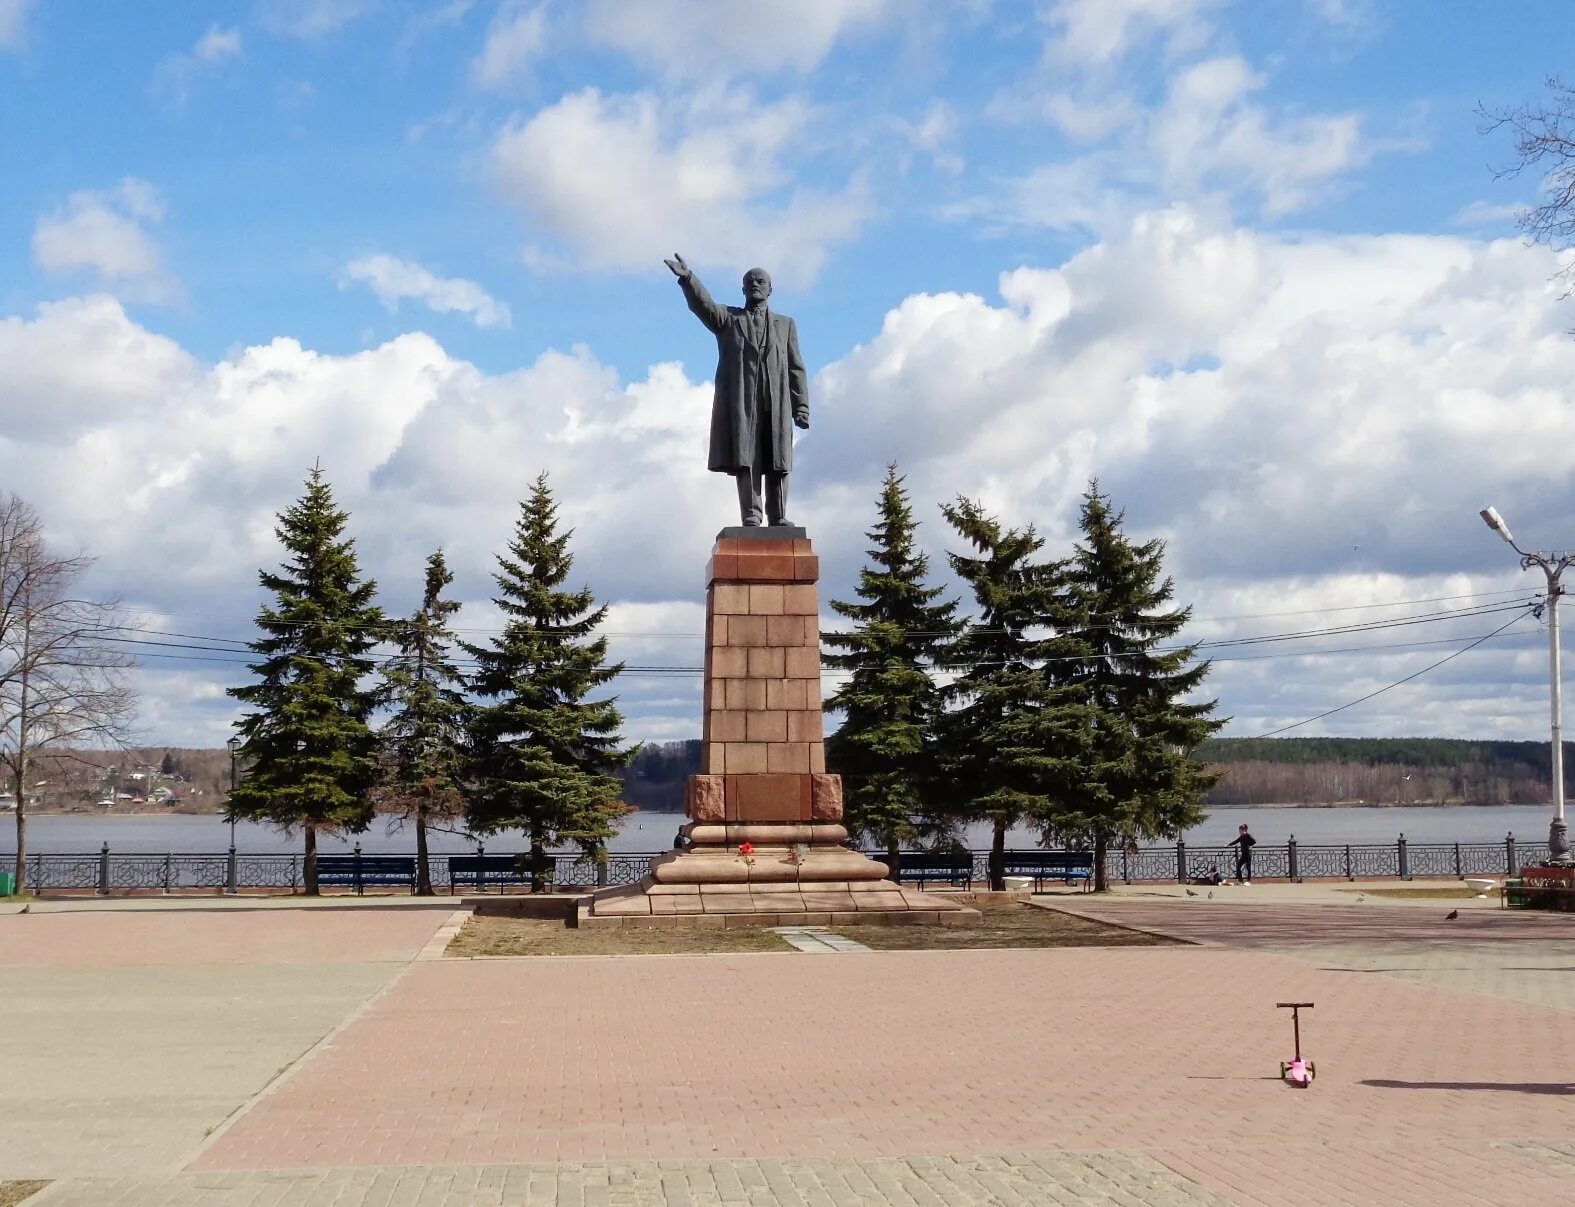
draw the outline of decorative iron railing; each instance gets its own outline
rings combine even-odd
[[[92,890],[97,893],[268,890],[300,891],[305,878],[301,855],[175,852],[159,854],[111,852],[106,844],[98,853],[38,853],[27,856],[27,887],[36,892]],[[1549,858],[1546,842],[1520,842],[1510,833],[1501,843],[1410,843],[1402,835],[1395,843],[1341,844],[1258,844],[1253,851],[1253,878],[1266,880],[1455,878],[1512,875]],[[1173,845],[1110,849],[1105,860],[1110,883],[1175,883],[1206,878],[1214,871],[1228,878],[1235,872],[1235,849],[1227,846],[1191,846],[1179,841]],[[658,852],[608,854],[601,862],[577,853],[551,853],[547,879],[556,888],[616,886],[638,882]],[[437,892],[474,891],[478,883],[468,876],[456,885],[451,874],[448,853],[429,856],[430,877]],[[528,855],[493,851],[509,860],[514,871],[480,882],[482,892],[528,880]],[[974,881],[989,882],[989,850],[970,850]],[[15,854],[0,853],[0,868],[14,864]]]

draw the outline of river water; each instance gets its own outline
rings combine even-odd
[[[1502,841],[1508,831],[1525,841],[1544,841],[1551,815],[1548,805],[1507,806],[1333,807],[1264,807],[1215,809],[1206,823],[1184,835],[1191,845],[1218,845],[1228,841],[1244,821],[1260,843],[1279,845],[1293,835],[1302,844],[1369,844],[1394,842],[1402,831],[1411,843],[1480,843]],[[76,853],[99,850],[106,842],[113,851],[149,853],[182,852],[221,852],[230,845],[230,828],[221,818],[172,815],[117,816],[70,814],[31,816],[27,825],[31,853]],[[613,852],[653,852],[669,848],[684,817],[676,814],[639,812],[628,815],[618,836],[609,845]],[[414,840],[411,830],[395,831],[380,821],[364,834],[343,839],[321,836],[320,849],[331,852],[347,851],[358,842],[366,852],[413,852]],[[241,853],[292,853],[301,850],[300,834],[286,835],[268,826],[240,822],[235,828],[235,844]],[[474,842],[461,834],[433,833],[430,844],[435,853],[472,851]],[[514,851],[525,846],[520,834],[503,833],[484,840],[493,851]],[[0,813],[0,852],[14,852],[14,834],[8,813]],[[1031,830],[1014,831],[1008,846],[1032,849],[1038,840]],[[972,848],[989,846],[989,827],[975,825],[966,837]]]

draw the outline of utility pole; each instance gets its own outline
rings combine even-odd
[[[1505,521],[1492,506],[1480,511],[1483,521],[1520,555],[1522,570],[1536,566],[1542,570],[1546,579],[1546,594],[1543,609],[1549,631],[1551,782],[1554,814],[1549,831],[1550,864],[1571,865],[1572,861],[1565,816],[1565,795],[1562,738],[1562,677],[1558,603],[1562,592],[1560,581],[1563,571],[1575,562],[1575,552],[1526,552],[1516,544]]]

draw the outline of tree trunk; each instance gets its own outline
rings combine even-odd
[[[315,825],[307,824],[305,828],[303,872],[304,894],[310,896],[319,896],[319,890],[317,868],[317,834]]]
[[[1093,867],[1094,887],[1094,892],[1103,892],[1108,891],[1108,883],[1106,863],[1108,844],[1107,836],[1103,830],[1096,830],[1094,837]]]
[[[1005,847],[1008,824],[1007,818],[998,816],[993,819],[992,844],[989,859],[989,886],[992,891],[1005,891]]]
[[[424,805],[417,807],[416,818],[417,878],[416,896],[433,896],[434,892],[431,881],[427,834],[427,811]]]
[[[16,851],[14,892],[19,895],[27,891],[26,866],[26,807],[22,791],[25,778],[25,753],[19,753],[16,771],[13,782],[13,787],[16,800],[15,831]]]
[[[532,895],[547,892],[547,858],[541,833],[533,831],[530,837],[530,881]]]
[[[900,845],[898,837],[894,831],[887,836],[886,851],[886,862],[889,869],[890,878],[895,882],[900,877]]]

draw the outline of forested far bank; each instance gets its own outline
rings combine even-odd
[[[1430,738],[1275,738],[1271,739],[1212,739],[1199,746],[1198,757],[1224,776],[1204,797],[1211,805],[1308,804],[1334,805],[1513,804],[1540,803],[1549,799],[1547,742],[1458,740]],[[627,803],[649,811],[682,812],[684,779],[699,770],[701,743],[696,740],[646,744],[622,774]],[[1567,749],[1566,764],[1575,767],[1575,750]]]
[[[1207,740],[1198,750],[1199,757],[1225,774],[1207,795],[1208,803],[1223,806],[1285,803],[1338,805],[1505,804],[1539,803],[1549,799],[1549,750],[1547,742],[1463,740],[1428,738],[1306,738],[1222,739]]]

